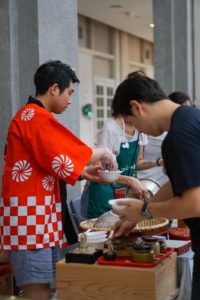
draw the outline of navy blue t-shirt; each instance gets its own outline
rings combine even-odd
[[[174,195],[179,196],[185,191],[191,188],[200,187],[200,110],[189,106],[180,106],[173,114],[169,131],[162,145],[162,153],[167,174],[171,182]],[[200,218],[191,218],[184,220],[190,229],[192,242],[193,246],[193,250],[200,250]]]

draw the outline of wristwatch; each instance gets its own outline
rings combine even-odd
[[[148,209],[148,204],[150,204],[146,201],[145,200],[141,210],[141,214],[143,219],[152,219],[153,217],[151,214]]]

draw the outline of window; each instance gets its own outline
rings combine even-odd
[[[97,134],[99,130],[103,127],[104,123],[107,119],[111,117],[111,106],[114,92],[114,88],[115,84],[114,80],[106,79],[96,79],[95,82],[95,92],[96,90],[95,97],[95,102],[96,120],[96,124],[95,128],[96,134]]]

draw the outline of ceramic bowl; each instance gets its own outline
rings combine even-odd
[[[101,178],[108,182],[115,182],[119,177],[122,172],[123,171],[116,170],[118,171],[116,171],[100,170],[98,171]]]
[[[103,249],[106,241],[107,241],[107,238],[100,238],[102,239],[98,239],[94,240],[96,239],[91,240],[87,240],[86,244],[89,248],[90,247],[97,249]]]
[[[96,237],[104,235],[107,235],[107,231],[94,231],[92,232],[86,232],[84,233],[88,236],[86,237]]]
[[[84,234],[87,242],[95,243],[97,242],[101,242],[106,239],[107,239],[107,232],[105,231],[98,231],[100,232],[96,231],[98,232],[85,232]],[[78,236],[78,237],[79,242],[83,233],[80,233]]]

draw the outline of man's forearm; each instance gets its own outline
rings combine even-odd
[[[153,202],[153,201],[148,204],[148,208],[153,217],[164,217],[169,219],[171,218],[182,219],[187,218],[200,217],[200,197],[190,197],[184,196],[182,197],[174,197],[167,201],[157,202]]]

